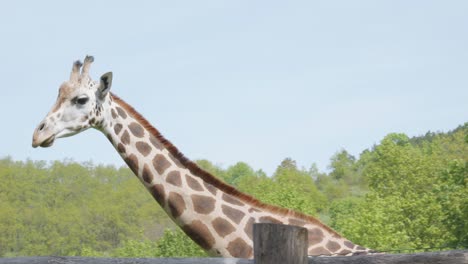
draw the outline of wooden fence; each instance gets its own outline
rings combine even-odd
[[[103,258],[81,257],[29,257],[7,258],[0,258],[0,264],[89,264],[93,263],[100,264],[212,264],[320,264],[406,264],[412,263],[419,264],[425,263],[438,264],[468,264],[468,250],[458,250],[439,252],[420,253],[410,254],[384,254],[341,257],[307,257],[307,231],[305,228],[275,224],[254,224],[254,259],[218,258]]]

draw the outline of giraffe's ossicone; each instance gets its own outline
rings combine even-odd
[[[94,128],[103,132],[131,169],[159,204],[182,230],[194,241],[212,255],[220,255],[226,257],[253,258],[252,231],[254,223],[279,223],[307,227],[309,235],[308,255],[341,255],[368,254],[370,250],[355,244],[346,239],[314,217],[287,209],[265,204],[225,183],[203,170],[181,154],[175,146],[167,140],[144,118],[129,105],[116,96],[109,92],[112,84],[112,73],[103,74],[98,81],[93,81],[89,75],[89,69],[94,57],[87,56],[83,64],[78,61],[73,64],[70,78],[60,86],[58,98],[51,110],[34,131],[32,143],[33,147],[49,147],[54,143],[55,139],[74,135],[89,128]]]

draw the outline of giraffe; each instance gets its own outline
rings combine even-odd
[[[370,249],[354,244],[315,218],[292,210],[265,204],[225,183],[199,167],[187,158],[169,141],[141,115],[131,106],[110,91],[112,84],[112,72],[104,73],[98,81],[93,81],[89,74],[90,65],[95,59],[91,56],[86,56],[83,63],[79,61],[74,62],[69,80],[60,85],[58,99],[48,114],[33,132],[32,147],[51,147],[57,138],[72,136],[89,128],[94,128],[102,132],[109,140],[132,171],[174,222],[194,241],[211,255],[216,256],[244,258],[253,258],[253,249],[252,236],[254,223],[279,223],[304,227],[308,229],[308,255],[350,255],[371,253]]]

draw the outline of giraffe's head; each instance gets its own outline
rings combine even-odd
[[[89,75],[90,64],[94,61],[92,56],[86,56],[83,64],[79,61],[74,62],[69,80],[65,82],[60,86],[58,98],[51,110],[44,119],[36,128],[33,135],[32,147],[47,147],[51,146],[56,138],[66,137],[74,135],[91,127],[98,127],[102,125],[104,109],[108,104],[106,103],[109,99],[109,92],[112,81],[112,73],[109,72],[102,75],[99,82],[93,81]]]

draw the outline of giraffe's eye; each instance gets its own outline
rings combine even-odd
[[[84,105],[88,102],[89,98],[85,96],[81,97],[75,97],[72,101],[76,104],[80,105]]]

